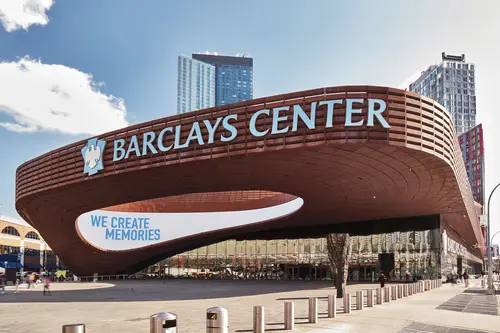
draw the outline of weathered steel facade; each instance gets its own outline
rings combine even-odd
[[[131,136],[153,131],[157,134],[167,126],[183,125],[182,139],[187,139],[191,123],[237,113],[238,119],[233,123],[239,135],[231,142],[217,141],[208,146],[193,144],[188,148],[126,159],[113,162],[113,148],[105,149],[103,170],[90,177],[84,175],[81,150],[88,141],[81,141],[50,152],[21,165],[16,172],[16,207],[21,216],[37,229],[63,261],[79,276],[98,272],[102,274],[130,271],[183,251],[231,238],[244,238],[246,234],[265,238],[278,233],[283,238],[297,227],[305,233],[310,228],[328,228],[336,224],[429,215],[441,215],[469,250],[479,256],[481,250],[474,245],[483,243],[478,218],[457,139],[448,112],[433,100],[404,90],[370,86],[345,86],[316,89],[264,98],[163,118],[97,136],[109,144],[116,139],[129,140]],[[74,222],[80,214],[97,209],[109,209],[127,211],[183,212],[240,210],[267,207],[292,200],[297,196],[303,198],[306,204],[297,212],[284,218],[222,231],[210,232],[131,251],[102,251],[87,244],[78,234]],[[261,109],[300,104],[307,113],[311,102],[338,98],[376,98],[386,101],[387,108],[383,115],[391,127],[374,126],[344,127],[346,104],[335,106],[334,127],[325,128],[327,106],[317,107],[315,129],[308,129],[303,123],[296,132],[258,137],[252,136],[248,129],[250,116]],[[272,117],[259,117],[257,128],[271,128]],[[368,106],[364,103],[362,115],[354,116],[353,120],[366,119]],[[215,135],[224,134],[222,127]],[[292,125],[291,113],[287,120]]]

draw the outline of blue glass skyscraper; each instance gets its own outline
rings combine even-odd
[[[244,56],[226,56],[210,54],[205,54],[193,53],[192,58],[215,66],[215,106],[225,105],[241,101],[253,99],[253,58]]]

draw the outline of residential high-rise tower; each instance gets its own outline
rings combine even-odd
[[[192,58],[215,66],[215,106],[225,105],[241,101],[249,100],[253,98],[253,58],[246,56],[227,56],[214,54],[200,53],[193,53]]]
[[[475,201],[484,206],[485,185],[484,178],[485,175],[483,133],[482,124],[480,124],[459,136],[459,141],[463,156],[469,181],[471,186],[472,193]]]
[[[476,106],[475,83],[475,64],[466,62],[465,55],[458,56],[452,55],[446,55],[443,51],[442,56],[442,62],[437,65],[431,65],[427,70],[423,71],[420,77],[413,83],[409,85],[409,90],[431,98],[435,100],[445,107],[450,112],[454,122],[457,135],[461,135],[476,125]]]
[[[215,106],[215,66],[207,63],[186,57],[182,55],[178,57],[178,71],[177,94],[177,113],[179,114],[192,111],[211,107]]]

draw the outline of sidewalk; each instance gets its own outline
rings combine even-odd
[[[453,297],[462,293],[466,289],[461,285],[452,286],[444,283],[442,287],[395,301],[381,305],[377,305],[373,308],[365,308],[360,311],[353,311],[349,314],[338,314],[336,319],[321,318],[317,324],[305,324],[296,326],[298,332],[319,333],[347,332],[394,333],[399,332],[404,328],[415,322],[433,325],[461,327],[465,329],[496,332],[500,332],[500,316],[466,313],[435,309],[440,305]],[[470,287],[480,287],[480,282],[472,280]],[[416,331],[406,330],[403,332],[418,332]],[[433,332],[442,332],[438,330]]]

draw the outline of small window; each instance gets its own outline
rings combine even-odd
[[[8,226],[4,228],[1,233],[4,234],[15,236],[20,236],[20,234],[17,229],[11,226]]]
[[[31,231],[26,234],[25,238],[37,240],[40,240],[40,238],[38,234],[32,231]]]

